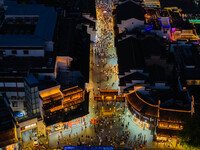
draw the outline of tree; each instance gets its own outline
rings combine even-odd
[[[188,146],[195,147],[199,147],[200,149],[200,116],[199,114],[195,114],[191,117],[186,119],[183,125],[183,129],[179,134],[179,138],[181,139],[181,143]]]

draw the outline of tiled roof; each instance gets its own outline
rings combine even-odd
[[[135,73],[132,73],[128,75],[124,76],[121,78],[120,79],[120,85],[125,85],[127,83],[132,83],[132,80],[144,80],[148,77],[143,74],[138,72],[133,72]]]
[[[35,29],[34,34],[30,35],[26,35],[20,34],[22,35],[10,35],[4,34],[6,35],[0,35],[0,46],[44,46],[44,42],[47,41],[51,41],[53,40],[54,32],[55,27],[57,18],[57,14],[53,7],[49,7],[39,4],[16,4],[12,3],[14,4],[7,4],[9,5],[5,7],[5,16],[12,16],[14,15],[18,17],[22,16],[23,17],[24,15],[30,17],[34,16],[39,18]]]
[[[158,107],[157,105],[153,105],[148,103],[139,97],[136,92],[132,92],[134,93],[129,94],[127,97],[129,103],[138,111],[144,114],[149,116],[156,117],[158,116]]]
[[[117,22],[119,23],[123,20],[127,20],[133,18],[140,20],[145,20],[144,16],[145,12],[144,8],[132,1],[128,1],[130,0],[123,2],[116,7],[117,18]]]
[[[172,110],[168,109],[160,108],[160,116],[159,121],[172,122],[179,123],[183,123],[186,118],[191,116],[191,112],[190,111],[186,111]]]

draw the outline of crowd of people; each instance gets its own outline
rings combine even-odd
[[[113,4],[112,0],[97,0],[96,6],[97,20],[96,28],[97,30],[96,39],[94,45],[94,46],[91,51],[95,56],[95,60],[91,63],[91,72],[92,70],[95,77],[96,78],[98,78],[96,82],[99,86],[98,85],[97,90],[102,89],[115,89],[118,84],[118,70],[117,59],[116,50],[114,44],[113,24],[112,23],[112,10]]]
[[[98,91],[101,89],[113,89],[117,87],[118,83],[118,72],[117,57],[116,50],[114,44],[114,39],[112,18],[112,14],[113,0],[97,0],[96,6],[97,20],[96,28],[97,30],[96,39],[93,47],[91,50],[91,52],[95,58],[91,63],[91,69],[97,82],[97,89],[92,88],[93,92]],[[133,131],[128,128],[130,123],[126,121],[123,117],[119,115],[121,113],[116,113],[117,108],[111,117],[105,117],[97,105],[97,106],[93,106],[95,113],[97,121],[92,123],[92,120],[89,124],[85,124],[81,126],[81,132],[78,133],[71,130],[71,132],[61,140],[64,144],[69,145],[92,146],[92,145],[107,146],[120,147],[118,146],[133,147],[137,147],[144,144],[145,136],[140,135],[133,137]],[[107,103],[104,107],[104,111],[112,107],[110,105],[118,107],[112,103],[107,107]],[[58,144],[57,142],[58,147],[61,145],[60,142],[61,132],[58,136]],[[98,107],[95,110],[94,107]],[[117,110],[121,112],[121,109]],[[115,132],[112,131],[115,130]]]
[[[146,143],[146,135],[142,135],[140,132],[137,136],[129,127],[130,123],[126,121],[124,117],[120,115],[118,115],[114,117],[98,117],[98,123],[93,123],[87,124],[89,125],[84,124],[81,126],[82,130],[81,133],[75,132],[73,132],[73,130],[66,136],[63,135],[62,130],[58,135],[57,148],[64,144],[65,145],[91,146],[95,145],[102,146],[109,146],[118,147],[122,146],[135,148],[140,147],[144,147]],[[91,134],[87,129],[88,127],[90,131],[92,130],[95,132]],[[111,131],[115,129],[115,132]],[[130,135],[135,135],[133,136]]]

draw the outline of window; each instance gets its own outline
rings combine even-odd
[[[18,103],[15,101],[12,102],[12,107],[18,107]]]
[[[23,50],[24,55],[28,55],[29,53],[29,51],[27,50]]]
[[[12,54],[17,54],[17,51],[16,50],[12,50]]]

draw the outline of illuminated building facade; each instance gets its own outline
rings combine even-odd
[[[133,91],[126,95],[127,103],[129,110],[133,116],[132,117],[133,121],[141,127],[141,128],[146,129],[151,129],[155,131],[154,136],[155,140],[160,141],[166,141],[172,138],[176,138],[177,136],[177,131],[182,130],[182,126],[185,119],[186,118],[191,116],[193,112],[191,108],[192,108],[190,104],[192,104],[192,103],[188,101],[188,106],[187,108],[181,107],[183,108],[176,108],[172,105],[170,108],[168,103],[165,99],[166,99],[166,95],[162,98],[156,102],[151,100],[151,98],[156,97],[152,95],[152,97],[146,96],[141,92],[143,91],[136,92],[138,91]],[[179,97],[175,96],[169,97],[175,100],[174,101],[174,102],[178,101],[175,99],[180,99],[180,96],[184,98],[180,101],[184,101],[184,99],[187,94],[187,92],[182,92],[177,96]]]
[[[143,4],[145,8],[160,8],[161,7],[160,2],[159,0],[143,0],[142,2],[142,6]]]
[[[47,127],[47,132],[50,133],[57,131],[57,126],[61,124],[63,125],[67,123],[69,121],[87,115],[88,111],[88,93],[83,89],[77,86],[61,90],[59,84],[58,84],[48,88],[39,91],[40,95],[40,108],[42,116]],[[62,128],[64,127],[60,128],[58,129],[64,129]],[[79,122],[78,120],[77,123]]]
[[[94,100],[101,101],[123,101],[121,102],[125,101],[125,97],[124,96],[120,96],[118,93],[118,90],[106,90],[100,89],[100,95],[96,95],[94,96]]]

